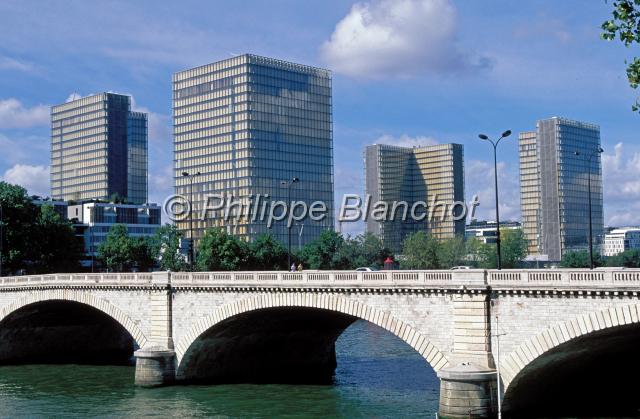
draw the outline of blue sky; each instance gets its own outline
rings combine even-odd
[[[560,2],[551,0],[514,1],[376,0],[357,2],[342,0],[309,1],[275,0],[268,1],[89,2],[2,0],[0,8],[0,177],[27,186],[31,193],[48,195],[49,133],[49,105],[62,103],[73,93],[84,95],[108,90],[133,95],[136,108],[150,113],[150,199],[161,203],[172,190],[171,167],[171,73],[247,52],[333,69],[335,182],[337,199],[345,193],[360,193],[363,188],[362,148],[367,144],[383,142],[406,145],[457,142],[465,145],[466,196],[480,195],[479,217],[493,219],[492,161],[489,146],[476,138],[480,132],[495,136],[507,128],[517,132],[534,129],[537,118],[561,116],[600,124],[604,150],[605,223],[613,225],[640,224],[640,170],[639,115],[630,111],[636,93],[627,85],[624,60],[640,53],[640,48],[599,40],[600,24],[609,17],[611,5],[602,0]],[[517,138],[514,134],[499,149],[502,218],[519,219]],[[361,225],[352,225],[345,231],[357,232]]]

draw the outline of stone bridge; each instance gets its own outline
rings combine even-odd
[[[67,274],[0,278],[0,364],[35,362],[129,362],[135,350],[136,384],[150,386],[182,382],[330,382],[336,365],[334,345],[341,332],[357,319],[363,319],[391,332],[412,347],[441,378],[440,417],[492,417],[497,413],[499,393],[503,411],[516,417],[535,416],[552,408],[555,413],[581,406],[590,414],[603,405],[633,409],[628,400],[635,400],[635,386],[624,386],[625,380],[637,373],[637,349],[640,342],[640,270],[621,269],[555,270],[487,270],[354,272],[350,271],[169,273]]]

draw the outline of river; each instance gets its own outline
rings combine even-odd
[[[94,416],[105,417],[203,417],[300,418],[321,417],[346,418],[435,417],[438,404],[439,382],[434,372],[412,348],[388,332],[365,321],[357,321],[342,334],[336,343],[337,367],[333,385],[248,385],[174,386],[155,389],[143,389],[134,386],[134,367],[120,366],[48,365],[0,366],[0,418],[30,417],[66,417],[85,418]]]

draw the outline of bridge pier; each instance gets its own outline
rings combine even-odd
[[[134,354],[136,358],[135,381],[135,385],[145,387],[155,387],[167,385],[174,383],[176,374],[175,361],[175,352],[171,350],[165,350],[161,348],[138,349]]]
[[[176,354],[174,350],[172,321],[172,300],[171,277],[170,272],[153,272],[151,281],[152,287],[150,300],[151,318],[150,345],[138,350],[133,354],[136,358],[135,384],[144,387],[154,387],[172,384],[176,378]]]
[[[440,388],[439,417],[444,419],[495,418],[497,410],[497,375],[495,370],[489,370],[467,362],[459,365],[439,371],[438,375],[441,381]]]

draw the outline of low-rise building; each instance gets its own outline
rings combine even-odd
[[[497,231],[497,225],[495,221],[473,221],[465,227],[465,239],[476,238],[485,244],[496,243]],[[507,230],[520,229],[522,225],[518,222],[514,221],[507,221],[499,223],[501,231]]]
[[[640,248],[640,227],[626,227],[624,228],[617,228],[612,230],[604,235],[604,243],[602,251],[604,256],[614,256],[626,250]]]
[[[69,205],[67,213],[68,219],[72,221],[78,237],[82,237],[84,241],[85,258],[82,262],[83,266],[89,268],[95,268],[95,262],[98,248],[105,239],[111,228],[116,224],[121,224],[125,226],[129,235],[133,237],[146,237],[153,236],[161,225],[161,208],[156,204],[145,204],[141,205],[129,204],[121,204],[94,202],[89,202],[75,205]]]

